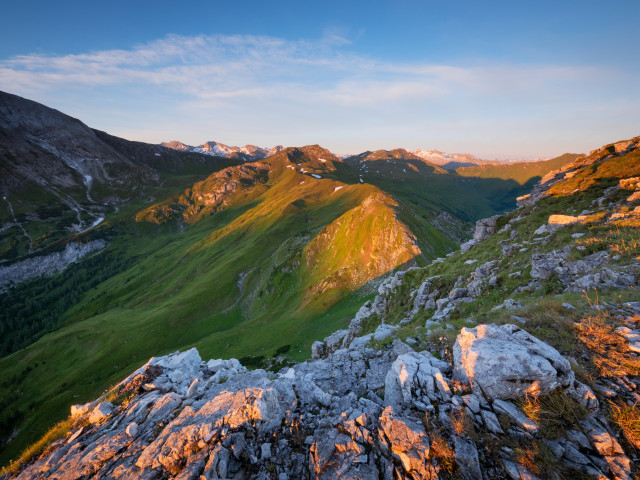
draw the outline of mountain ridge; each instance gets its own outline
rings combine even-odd
[[[232,146],[227,145],[214,141],[209,141],[197,146],[193,146],[187,145],[179,141],[174,140],[169,142],[163,142],[159,144],[169,149],[206,154],[207,155],[241,159],[245,161],[249,161],[258,159],[262,159],[276,154],[284,148],[280,145],[270,148],[264,148],[249,144],[242,147]]]

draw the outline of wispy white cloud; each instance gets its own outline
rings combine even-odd
[[[92,110],[100,109],[99,96],[104,102],[121,103],[123,120],[119,127],[101,124],[93,125],[120,133],[131,131],[132,117],[138,120],[139,132],[152,130],[165,131],[156,113],[164,106],[166,115],[183,118],[177,123],[185,128],[174,136],[193,142],[194,135],[204,135],[199,142],[210,138],[205,132],[218,131],[233,138],[218,138],[225,142],[243,136],[248,142],[258,138],[290,138],[293,144],[313,129],[321,141],[335,134],[337,127],[359,133],[351,148],[343,138],[340,148],[356,149],[367,141],[362,124],[378,129],[385,114],[389,132],[397,132],[396,125],[410,123],[432,133],[426,139],[403,137],[397,141],[428,147],[424,142],[436,140],[449,145],[454,140],[451,125],[459,125],[458,137],[469,136],[469,129],[502,128],[511,136],[514,125],[523,124],[546,115],[550,117],[556,109],[570,110],[588,98],[595,106],[615,103],[621,92],[631,89],[631,98],[639,89],[625,72],[604,71],[597,66],[476,64],[472,65],[435,65],[423,62],[401,62],[385,61],[354,53],[349,41],[336,29],[318,40],[289,41],[277,38],[245,35],[188,37],[173,35],[126,50],[109,50],[62,56],[26,55],[0,60],[0,88],[46,102],[50,98],[56,108],[66,109],[54,99],[75,97],[75,106],[85,100]],[[136,96],[136,111],[127,111],[125,96]],[[247,115],[275,119],[268,127]],[[117,122],[117,115],[111,114],[111,122]],[[152,141],[167,139],[146,137]]]

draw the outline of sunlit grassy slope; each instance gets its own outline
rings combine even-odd
[[[520,162],[511,164],[499,165],[485,165],[461,167],[456,170],[458,174],[465,177],[498,178],[505,180],[515,180],[521,185],[537,181],[547,173],[552,170],[560,169],[564,165],[574,161],[582,155],[567,153],[558,157],[547,160],[532,162]]]
[[[62,327],[0,361],[0,425],[2,437],[17,433],[0,455],[2,465],[68,413],[69,405],[90,400],[150,357],[196,346],[204,358],[237,357],[248,367],[272,363],[284,352],[289,361],[308,357],[311,343],[344,326],[373,291],[366,283],[408,262],[420,264],[457,248],[457,243],[468,234],[470,221],[504,210],[512,184],[501,180],[467,179],[421,162],[404,165],[375,160],[364,173],[356,163],[342,162],[320,146],[287,150],[261,163],[228,168],[152,206],[133,206],[116,214],[89,235],[108,238],[110,245],[100,258],[119,258],[114,275],[94,285],[84,281],[103,269],[87,260],[72,266],[64,282],[77,281],[78,300],[61,314]],[[36,289],[24,286],[22,302]]]

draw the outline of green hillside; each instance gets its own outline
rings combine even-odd
[[[550,171],[559,169],[563,166],[579,158],[584,155],[578,154],[566,153],[558,157],[547,160],[532,162],[521,162],[509,164],[495,165],[485,165],[461,167],[455,170],[460,175],[466,177],[493,178],[497,178],[505,180],[514,180],[521,185],[533,183],[537,181]]]

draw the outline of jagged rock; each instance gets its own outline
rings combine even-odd
[[[634,190],[639,190],[640,188],[640,177],[629,177],[631,178],[620,179],[618,187],[619,189]]]
[[[416,269],[414,267],[405,271],[399,271],[390,277],[383,283],[379,287],[377,292],[381,295],[387,295],[393,291],[399,286],[401,285],[403,278],[407,272]]]
[[[222,359],[212,359],[207,362],[207,366],[210,372],[215,374],[216,373],[223,368],[226,368],[226,361]]]
[[[348,479],[367,478],[378,478],[378,471],[375,465],[367,463],[366,450],[348,436],[333,429],[315,431],[314,442],[310,449],[311,468],[314,478],[326,480],[340,478]]]
[[[573,388],[568,389],[568,393],[579,402],[586,408],[591,411],[595,410],[599,407],[599,403],[596,396],[590,388],[586,385],[576,380]]]
[[[495,434],[504,435],[504,432],[497,417],[493,412],[488,410],[482,409],[480,413],[485,426],[489,431]]]
[[[556,229],[546,224],[544,224],[534,231],[534,235],[543,235],[553,233]]]
[[[354,338],[349,345],[348,349],[352,351],[362,350],[368,346],[371,342],[373,338],[373,334],[368,334],[363,336]]]
[[[132,422],[127,425],[127,426],[125,431],[127,435],[131,437],[135,437],[137,435],[138,431],[138,427],[137,423],[133,422]]]
[[[345,330],[339,330],[325,338],[323,342],[316,341],[312,345],[312,359],[318,359],[323,358],[339,349],[344,347],[345,339],[349,339],[349,330],[343,329]]]
[[[477,221],[474,234],[474,239],[476,242],[480,242],[491,236],[495,233],[497,221],[500,216],[496,215],[491,217],[483,219]]]
[[[525,467],[515,462],[509,460],[503,459],[503,464],[505,471],[509,476],[513,480],[541,480]]]
[[[396,416],[392,407],[388,406],[382,413],[380,417],[380,426],[378,433],[380,443],[386,447],[395,460],[400,463],[406,472],[414,479],[434,479],[438,477],[434,469],[427,461],[429,454],[430,447],[427,435],[422,425],[410,419]]]
[[[110,415],[113,411],[113,405],[109,402],[100,402],[91,412],[89,416],[89,423],[96,423],[101,421]]]
[[[471,329],[463,328],[458,336],[453,349],[454,359],[454,377],[460,381],[470,385],[474,391],[491,399],[517,398],[526,395],[536,395],[545,394],[560,387],[567,388],[573,385],[575,376],[568,361],[553,348],[515,325],[480,325]]]
[[[442,365],[442,362],[429,354],[412,352],[398,356],[385,378],[385,404],[393,406],[397,408],[410,403],[416,391],[422,391],[431,401],[448,400],[451,396],[450,388],[447,381],[438,367]]]
[[[479,243],[476,240],[472,239],[465,242],[460,245],[460,251],[463,253],[469,250]]]
[[[383,324],[378,326],[373,335],[373,339],[377,341],[382,341],[392,336],[393,336],[395,330],[396,330],[400,327],[393,325]]]
[[[469,394],[461,397],[467,408],[468,407],[472,414],[479,414],[481,409],[480,404],[480,399],[477,395],[473,394]],[[454,399],[456,398],[458,397],[454,397]]]
[[[536,423],[531,420],[513,404],[509,402],[498,399],[495,399],[492,404],[493,408],[499,412],[507,415],[521,427],[530,433],[536,433],[540,427]]]
[[[192,382],[188,389],[186,394],[186,398],[190,398],[196,395],[196,394],[198,390],[199,383],[199,379],[195,378]]]
[[[631,479],[631,466],[629,458],[624,453],[624,451],[616,439],[612,436],[595,420],[591,418],[586,418],[581,424],[587,436],[598,453],[603,456],[614,478],[621,480]]]
[[[483,289],[485,284],[487,280],[490,276],[493,270],[497,264],[497,261],[493,261],[487,262],[480,266],[475,269],[470,278],[467,288],[468,292],[471,297],[477,297],[483,293]]]
[[[318,341],[314,341],[311,347],[312,357],[312,359],[320,359],[325,357],[326,350],[326,346],[324,342]]]
[[[163,368],[163,376],[166,376],[177,392],[182,395],[186,395],[188,389],[200,370],[201,359],[196,347],[184,352],[176,352],[167,356],[153,359],[147,364],[153,366],[158,366]]]
[[[560,250],[553,251],[545,254],[533,254],[531,258],[531,277],[536,278],[545,279],[556,273],[556,268],[562,266],[567,260],[571,248],[567,246]]]
[[[629,288],[636,285],[636,279],[634,274],[616,271],[603,266],[609,262],[609,254],[605,251],[597,252],[580,260],[569,261],[568,256],[572,248],[569,246],[544,254],[534,254],[531,258],[531,277],[539,279],[546,279],[554,275],[558,278],[565,288],[578,292],[595,288]],[[599,267],[603,267],[600,271],[592,272]]]
[[[451,300],[455,300],[464,297],[466,297],[469,291],[465,288],[458,287],[451,290],[448,296]]]
[[[91,403],[76,405],[72,405],[70,409],[70,413],[72,417],[78,417],[83,415],[89,411],[91,409],[95,407],[96,404],[97,403],[93,402]]]
[[[627,289],[636,286],[636,276],[630,273],[619,272],[605,267],[598,272],[580,277],[571,283],[571,289],[576,292],[592,290],[593,289],[614,288]]]
[[[473,443],[462,438],[456,435],[454,436],[455,444],[455,460],[460,470],[460,473],[464,479],[471,480],[482,479],[482,474],[477,449]]]
[[[236,359],[201,362],[196,352],[177,353],[151,361],[119,384],[123,388],[140,387],[129,402],[119,407],[97,424],[86,425],[52,446],[49,452],[26,468],[19,478],[90,478],[137,479],[176,478],[182,480],[234,478],[271,479],[352,478],[437,479],[439,465],[432,455],[429,434],[440,435],[455,451],[458,474],[464,478],[502,478],[505,474],[534,479],[530,472],[514,462],[517,453],[508,449],[503,452],[504,467],[481,460],[474,440],[454,431],[452,414],[457,411],[470,417],[477,429],[485,429],[491,436],[525,438],[539,434],[536,426],[513,404],[486,393],[497,385],[481,382],[485,375],[521,387],[519,391],[546,391],[554,382],[575,397],[594,395],[586,386],[571,380],[555,350],[514,326],[483,325],[460,332],[454,353],[454,368],[464,370],[465,378],[483,386],[464,396],[453,395],[450,389],[451,366],[426,351],[419,352],[397,339],[378,351],[361,344],[358,348],[340,348],[321,359],[300,363],[275,375],[262,370],[246,371]],[[587,416],[580,427],[548,445],[563,463],[586,473],[624,478],[631,465],[616,441],[600,423]],[[508,415],[515,425],[504,432],[495,413]],[[155,384],[166,385],[167,392],[142,388],[152,377]],[[495,358],[488,365],[486,356],[491,352]],[[620,329],[621,336],[635,332]]]
[[[581,220],[579,217],[567,215],[558,214],[554,214],[549,216],[548,223],[549,225],[558,226],[562,226],[577,223]]]
[[[414,300],[413,307],[411,313],[412,316],[423,310],[430,308],[435,308],[435,301],[434,297],[438,294],[430,290],[433,283],[440,276],[434,276],[428,278],[422,283],[418,289]]]

